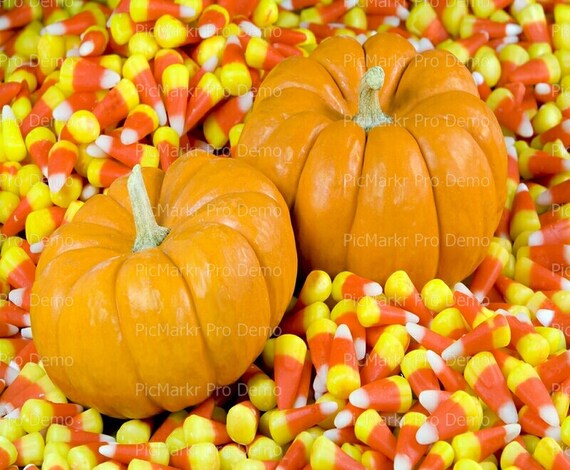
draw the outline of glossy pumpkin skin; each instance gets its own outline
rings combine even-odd
[[[262,350],[266,339],[280,320],[291,298],[296,278],[297,258],[288,208],[273,183],[243,162],[209,156],[204,152],[196,151],[175,162],[166,173],[155,169],[143,169],[143,176],[157,222],[171,231],[159,246],[132,253],[135,231],[125,177],[114,182],[107,195],[96,195],[83,206],[72,222],[60,228],[51,238],[41,257],[33,290],[34,304],[31,313],[34,340],[51,378],[72,401],[96,408],[109,416],[135,418],[151,416],[162,410],[178,410],[204,400],[214,387],[234,382]]]
[[[417,54],[408,40],[385,32],[368,39],[363,46],[351,38],[334,37],[322,42],[308,58],[289,58],[273,69],[263,82],[233,155],[246,161],[266,174],[282,192],[291,211],[303,270],[323,269],[333,275],[346,269],[382,282],[396,269],[405,269],[419,286],[436,276],[450,283],[463,279],[473,271],[483,258],[500,217],[506,196],[506,150],[500,128],[492,112],[479,97],[475,84],[468,70],[449,53],[437,50]],[[373,128],[367,133],[352,120],[358,110],[360,81],[367,68],[380,65],[386,74],[379,95],[382,111],[393,118],[393,123]]]

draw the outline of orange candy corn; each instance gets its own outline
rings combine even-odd
[[[437,390],[441,388],[437,377],[432,370],[427,357],[427,353],[425,349],[415,349],[407,353],[402,360],[400,365],[402,373],[407,380],[413,392],[417,397],[423,390]]]
[[[172,64],[165,68],[162,77],[164,102],[170,126],[177,132],[180,137],[183,133],[184,123],[187,107],[188,95],[189,73],[188,69],[183,64]]]
[[[505,379],[493,355],[489,352],[479,352],[470,359],[465,368],[464,375],[466,382],[485,403],[488,407],[496,413],[502,421],[508,424],[512,424],[518,422],[517,411]]]
[[[475,398],[460,390],[453,393],[447,400],[442,403],[437,408],[427,420],[419,429],[416,434],[417,442],[421,444],[430,444],[442,440],[446,440],[467,431],[475,431],[479,429],[482,419],[482,410],[479,401]]]
[[[478,431],[465,433],[455,436],[452,441],[452,446],[454,450],[456,460],[463,459],[470,459],[479,462],[483,460],[495,452],[501,449],[520,434],[521,428],[519,424],[508,424],[503,426],[497,426],[484,429]]]
[[[365,467],[347,454],[329,439],[324,436],[321,436],[316,439],[311,448],[310,463],[310,468],[320,468],[324,470],[365,470]]]
[[[274,375],[275,379],[275,383],[280,393],[277,396],[277,405],[280,410],[292,408],[295,401],[304,366],[305,358],[307,351],[307,347],[304,341],[296,335],[285,334],[276,338],[275,343]]]
[[[349,399],[350,403],[355,406],[364,409],[372,409],[385,412],[398,412],[400,413],[408,411],[412,403],[412,391],[410,385],[406,379],[395,374],[394,376],[374,381],[367,384],[351,392]]]
[[[332,285],[332,290],[331,294],[334,300],[338,302],[344,299],[352,299],[356,301],[365,296],[374,297],[382,294],[382,287],[377,283],[347,271],[343,271],[335,276]]]
[[[452,392],[459,390],[464,390],[467,388],[467,384],[461,373],[460,373],[453,369],[438,355],[434,352],[429,350],[426,353],[426,358],[430,366],[435,374],[441,382],[446,390]]]
[[[132,82],[135,86],[140,98],[141,102],[152,107],[157,114],[160,126],[164,126],[167,121],[167,116],[165,106],[160,95],[157,83],[146,58],[141,54],[133,54],[126,59],[123,65],[123,76]]]
[[[398,435],[396,447],[396,452],[394,460],[394,468],[398,470],[411,470],[419,461],[425,453],[428,447],[427,445],[419,444],[416,439],[416,434],[418,430],[425,422],[427,418],[424,414],[415,412],[409,412],[404,415],[400,421],[400,431]]]
[[[354,342],[348,326],[341,324],[337,328],[332,342],[329,363],[329,367],[326,380],[327,389],[335,396],[339,398],[348,398],[351,392],[360,387],[361,383]]]
[[[351,299],[343,299],[338,302],[332,310],[330,314],[331,319],[337,324],[346,324],[349,328],[354,341],[357,359],[360,360],[364,359],[366,352],[366,329],[359,323],[357,315],[357,302]]]
[[[507,378],[507,383],[508,387],[520,400],[531,408],[535,409],[543,420],[551,426],[560,426],[560,420],[558,414],[546,387],[541,381],[539,376],[532,366],[523,362],[511,371]]]
[[[406,323],[406,330],[413,339],[425,348],[432,350],[439,354],[440,354],[454,342],[452,339],[441,335],[421,325],[410,323]]]
[[[297,435],[322,421],[337,411],[338,407],[337,403],[330,401],[323,401],[325,402],[316,403],[298,408],[294,408],[287,410],[278,410],[272,413],[269,418],[269,430],[272,438],[278,445],[284,445],[292,441]]]
[[[488,351],[507,346],[510,342],[511,338],[511,333],[506,319],[503,315],[497,314],[484,321],[471,331],[463,336],[458,340],[442,352],[442,358],[447,361],[454,359],[460,356],[470,356],[485,350]]]
[[[129,112],[121,132],[121,143],[127,145],[135,143],[151,133],[157,128],[159,123],[157,115],[153,108],[145,104],[139,104]]]
[[[119,74],[112,70],[106,68],[86,58],[72,57],[68,57],[63,61],[60,71],[60,85],[67,90],[77,92],[87,92],[113,88],[118,84],[121,78]]]
[[[375,410],[370,409],[365,411],[357,418],[354,429],[357,437],[360,441],[383,454],[392,460],[394,459],[396,451],[397,441],[384,420]]]
[[[12,286],[16,288],[31,287],[35,278],[35,272],[36,268],[34,263],[26,252],[20,246],[13,246],[7,250],[0,258],[0,278],[5,279]]]

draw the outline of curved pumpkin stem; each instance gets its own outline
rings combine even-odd
[[[141,167],[138,163],[133,169],[127,181],[127,187],[132,208],[136,231],[136,236],[132,251],[135,252],[150,248],[154,248],[160,245],[169,232],[168,228],[160,226],[156,222],[142,175]]]
[[[392,123],[393,119],[382,111],[379,101],[378,92],[383,86],[385,74],[381,66],[374,66],[367,70],[360,81],[359,106],[358,112],[354,117],[354,121],[367,132],[371,129],[388,123]]]

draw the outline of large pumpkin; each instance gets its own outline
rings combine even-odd
[[[344,37],[330,38],[321,43],[308,58],[298,57],[287,59],[272,70],[263,82],[233,155],[246,161],[262,171],[278,186],[291,210],[303,270],[324,269],[332,275],[344,270],[350,270],[382,282],[396,269],[405,269],[419,286],[436,276],[450,283],[460,280],[471,273],[483,258],[500,217],[506,195],[506,150],[500,128],[493,113],[479,97],[474,81],[468,70],[448,52],[433,50],[418,54],[408,41],[397,35],[385,33],[373,36],[362,45],[353,39]]]
[[[38,265],[31,315],[34,340],[50,377],[72,401],[96,408],[107,415],[132,418],[150,416],[162,410],[177,410],[204,400],[216,387],[234,382],[262,350],[265,341],[280,320],[292,295],[296,277],[297,259],[293,232],[287,207],[274,184],[256,170],[242,162],[209,156],[203,152],[198,151],[177,160],[166,173],[156,169],[143,169],[144,185],[137,166],[128,180],[125,176],[113,183],[107,195],[96,195],[82,207],[72,222],[60,228],[49,240]]]

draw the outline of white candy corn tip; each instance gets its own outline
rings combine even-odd
[[[307,405],[307,397],[299,396],[298,396],[294,402],[293,407],[294,408],[298,408],[303,407]]]
[[[96,143],[92,143],[87,145],[86,150],[87,155],[88,155],[94,158],[103,158],[107,156],[107,155],[104,150],[102,150]]]
[[[17,288],[11,290],[8,295],[8,299],[18,307],[22,307],[23,301],[24,292],[25,288]]]
[[[427,390],[420,392],[418,398],[420,403],[428,412],[432,413],[436,410],[440,403],[439,395],[439,391],[435,390]]]
[[[202,66],[202,69],[207,72],[212,72],[217,68],[218,62],[219,61],[217,56],[213,56],[206,60]]]
[[[337,403],[333,401],[325,401],[321,403],[319,403],[319,408],[322,414],[326,415],[330,415],[334,413],[338,410],[338,403]]]
[[[536,202],[541,205],[551,205],[552,203],[552,196],[551,191],[547,189],[538,195],[536,199]]]
[[[463,355],[464,349],[463,344],[461,340],[457,340],[443,351],[441,356],[445,361],[449,361],[454,359],[462,355]]]
[[[233,35],[228,36],[227,40],[226,41],[226,45],[228,44],[237,45],[241,45],[237,36],[232,34]]]
[[[216,26],[212,24],[207,24],[200,26],[198,29],[198,33],[201,38],[204,39],[210,38],[216,34]]]
[[[544,243],[544,238],[543,234],[539,231],[538,231],[531,233],[528,238],[528,246],[536,246],[543,245]]]
[[[413,46],[416,52],[420,52],[419,49],[420,49],[419,42],[419,41],[412,37],[410,37],[409,39],[408,37],[408,42]]]
[[[481,303],[483,302],[486,296],[486,295],[484,292],[480,291],[477,291],[473,292],[473,295],[478,302]]]
[[[48,175],[48,185],[51,193],[58,193],[62,189],[65,184],[67,178],[65,174],[58,173]]]
[[[292,11],[294,8],[292,0],[284,0],[279,3],[279,6],[286,10]]]
[[[7,329],[6,336],[12,336],[18,333],[20,330],[17,326],[9,324],[7,324]],[[30,337],[28,338],[31,338],[31,329],[29,328],[23,328],[21,331],[22,336],[24,336],[25,330],[30,329]]]
[[[569,132],[570,134],[570,119],[567,119],[561,123],[561,127],[564,132],[568,134]]]
[[[393,466],[394,470],[412,470],[413,466],[412,466],[410,458],[407,455],[403,454],[396,454],[394,459]]]
[[[560,284],[561,290],[568,291],[570,291],[570,280],[565,278],[563,278],[560,280]]]
[[[101,77],[99,85],[103,89],[110,89],[114,87],[118,84],[121,79],[121,76],[113,70],[106,69],[103,73]]]
[[[356,355],[357,360],[361,360],[365,358],[366,354],[366,341],[362,338],[356,338],[355,340],[354,338],[354,343]]]
[[[185,120],[183,116],[174,116],[169,118],[170,126],[171,128],[175,130],[180,137],[184,134],[184,126]]]
[[[13,367],[8,367],[4,375],[4,379],[7,386],[11,385],[19,375],[20,372],[18,367],[17,369]]]
[[[81,193],[80,196],[80,200],[85,201],[86,201],[92,197],[99,193],[99,189],[94,186],[90,184],[86,184],[83,188]]]
[[[550,84],[546,83],[539,83],[535,85],[534,89],[536,93],[541,94],[549,94],[551,90]]]
[[[516,193],[524,192],[524,191],[528,192],[528,188],[526,184],[524,183],[519,183],[518,187],[517,185]]]
[[[356,6],[357,6],[359,0],[344,0],[344,5],[347,10],[355,7]]]
[[[437,428],[431,423],[428,421],[423,424],[418,430],[416,434],[416,440],[419,444],[424,445],[428,445],[438,441],[439,440],[439,436]]]
[[[408,311],[404,311],[405,313],[405,319],[406,323],[419,323],[419,317],[416,315]]]
[[[401,18],[398,16],[386,16],[384,20],[384,24],[387,25],[394,27],[398,27],[401,23]],[[405,10],[406,12],[408,11],[406,10]]]
[[[40,32],[41,35],[47,35],[45,34],[60,36],[65,35],[66,31],[65,25],[60,22],[56,22],[51,24],[44,27]]]
[[[253,91],[249,91],[244,94],[238,97],[237,101],[239,110],[244,113],[248,112],[251,108],[253,104]]]
[[[323,432],[323,436],[335,443],[338,443],[340,440],[340,430],[338,429],[329,429]]]
[[[79,50],[78,48],[79,55],[83,56],[87,56],[93,52],[95,48],[93,41],[86,41],[80,45]]]
[[[401,5],[398,5],[396,12],[397,16],[403,20],[405,20],[408,18],[409,14],[410,13],[408,9]]]
[[[414,323],[406,323],[405,327],[407,332],[413,339],[419,343],[421,343],[423,340],[425,336],[425,331],[421,326]]]
[[[454,289],[454,292],[458,292],[472,297],[473,295],[472,291],[463,283],[459,282],[454,285],[453,291]]]
[[[361,409],[367,409],[370,404],[369,396],[365,389],[360,388],[350,393],[349,398],[349,402],[354,406]]]
[[[111,444],[108,444],[103,446],[99,447],[99,453],[104,457],[111,459],[115,456],[115,449],[118,447]]]
[[[68,121],[72,114],[73,114],[73,110],[66,100],[55,107],[53,111],[52,110],[52,115],[55,120],[64,121]]]
[[[139,139],[137,138],[139,137],[137,132],[133,129],[128,128],[124,128],[121,132],[120,140],[123,145],[128,145],[136,143]]]
[[[551,426],[555,427],[560,426],[560,419],[555,407],[552,405],[543,405],[538,408],[538,414],[545,422]]]
[[[20,418],[21,414],[21,410],[18,408],[11,411],[7,414],[6,413],[5,418],[12,419],[16,419]]]
[[[153,108],[157,115],[160,127],[161,126],[165,126],[167,122],[167,115],[164,103],[161,101],[157,103],[153,106]]]
[[[196,13],[195,9],[189,6],[185,5],[180,5],[179,8],[181,18],[187,19],[196,17]]]
[[[518,422],[518,415],[516,407],[513,401],[508,402],[503,404],[498,410],[497,414],[502,421],[508,424],[513,424]]]
[[[431,350],[427,350],[429,351],[426,351],[426,360],[427,358],[429,364],[433,371],[437,374],[441,372],[444,367],[444,362],[442,358],[438,354]]]
[[[33,339],[31,327],[21,328],[20,332],[23,338],[29,339]],[[13,333],[7,336],[10,336],[17,333],[18,332],[18,328],[12,325],[9,326],[12,326],[17,330]]]
[[[22,325],[27,326],[31,326],[31,318],[30,313],[25,313],[21,315]]]
[[[547,309],[539,309],[536,313],[536,317],[539,322],[544,326],[548,327],[552,324],[554,317],[555,312],[553,310]]]
[[[4,105],[2,109],[2,120],[14,120],[16,119],[12,109],[10,106],[11,105]]]
[[[247,36],[252,37],[261,37],[262,35],[261,29],[253,23],[248,21],[243,21],[239,23],[240,30],[241,29]]]
[[[97,137],[95,141],[95,145],[102,151],[106,153],[110,153],[109,152],[112,147],[113,139],[111,136],[105,135],[101,135]]]
[[[11,28],[11,23],[9,19],[4,16],[0,16],[0,31],[2,31],[7,30]]]
[[[483,84],[484,83],[484,79],[483,75],[479,72],[478,71],[474,71],[473,73],[472,71],[472,76],[476,85],[478,86]]]
[[[341,410],[335,417],[334,422],[335,427],[339,429],[341,429],[350,426],[352,423],[352,415],[349,411],[345,410]]]
[[[513,147],[516,141],[514,137],[510,136],[504,136],[504,140],[505,144],[507,147]]]
[[[545,430],[545,437],[550,437],[558,442],[561,442],[561,428],[558,426],[551,426]]]
[[[375,297],[381,295],[383,291],[382,287],[379,283],[375,282],[369,282],[364,285],[363,290],[364,295],[372,297]]]
[[[422,38],[419,40],[420,52],[422,52],[435,49],[435,47],[433,43],[427,38]]]
[[[507,37],[508,36],[518,36],[522,31],[522,29],[520,25],[514,24],[507,24],[505,29]]]
[[[337,338],[351,340],[352,342],[352,336],[350,330],[346,324],[339,324],[337,328],[334,337]]]
[[[522,137],[528,137],[526,138],[532,137],[532,136],[534,132],[530,119],[525,115],[523,118],[523,120],[519,126],[516,132],[516,133]]]
[[[508,424],[504,426],[504,428],[506,432],[505,437],[505,444],[509,443],[519,435],[521,431],[521,425],[519,424]]]

